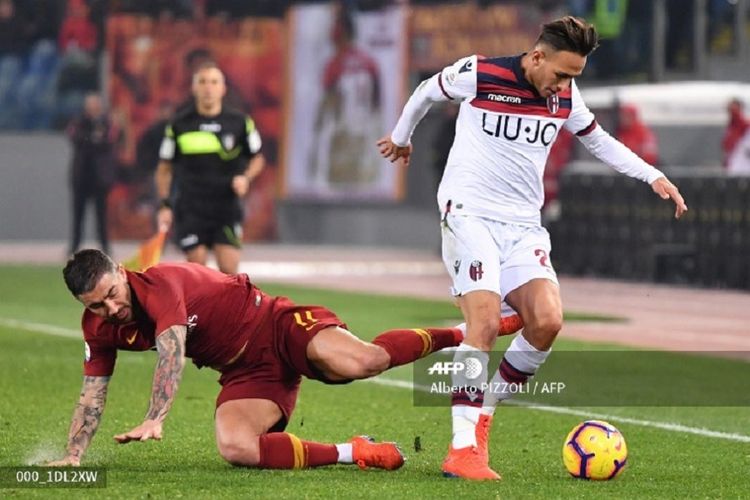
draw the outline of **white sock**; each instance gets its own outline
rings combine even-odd
[[[338,453],[338,463],[347,464],[353,464],[352,447],[352,443],[345,443],[343,444],[337,444],[335,445],[337,449]]]
[[[539,351],[534,347],[519,333],[514,339],[506,351],[503,359],[517,370],[527,374],[529,379],[534,375],[550,354],[551,350],[545,351]],[[498,403],[511,398],[516,393],[518,388],[511,387],[510,383],[503,378],[498,368],[494,373],[489,385],[484,394],[484,399],[481,414],[493,415]]]
[[[461,362],[470,370],[464,370],[452,374],[451,381],[453,387],[477,387],[477,392],[467,393],[473,399],[481,400],[483,396],[479,391],[481,385],[487,381],[487,367],[489,360],[489,354],[469,345],[463,343],[458,346],[454,355],[454,362]],[[475,428],[479,418],[480,408],[458,402],[452,405],[452,428],[453,432],[452,443],[453,448],[463,448],[477,445]],[[476,394],[475,398],[471,395]]]
[[[463,405],[457,405],[452,407],[452,427],[453,431],[452,444],[453,448],[457,449],[472,446],[477,446],[476,437],[476,426],[478,422],[481,409]]]
[[[467,327],[465,322],[455,326],[454,328],[459,329],[462,334],[463,338],[465,338],[467,333]]]

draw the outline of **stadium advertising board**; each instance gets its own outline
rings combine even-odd
[[[402,6],[375,11],[350,12],[328,4],[294,6],[290,11],[289,31],[288,88],[284,149],[284,193],[288,198],[327,200],[394,200],[401,196],[401,171],[379,156],[375,142],[395,124],[404,99],[405,83],[406,11]]]

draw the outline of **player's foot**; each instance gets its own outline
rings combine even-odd
[[[491,469],[488,465],[487,461],[480,453],[477,447],[473,446],[457,449],[450,446],[448,455],[443,463],[442,472],[444,477],[453,478],[460,478],[470,480],[500,480],[501,476]]]
[[[503,336],[512,334],[522,329],[524,325],[520,315],[515,314],[510,316],[501,317],[499,331],[497,336]]]
[[[488,463],[489,459],[488,445],[489,439],[489,434],[493,417],[489,415],[480,414],[478,422],[476,426],[475,434],[477,443],[477,447],[478,453],[482,456],[485,463]]]
[[[369,467],[379,468],[387,470],[394,470],[400,468],[404,463],[404,457],[401,451],[395,443],[389,442],[376,443],[373,439],[367,436],[358,436],[348,440],[352,445],[352,456],[355,463],[362,469]]]

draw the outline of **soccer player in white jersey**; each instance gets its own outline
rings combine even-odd
[[[688,209],[677,188],[666,177],[604,131],[584,103],[574,80],[582,73],[588,56],[599,43],[595,28],[581,19],[568,16],[545,24],[531,51],[514,57],[486,58],[474,55],[462,59],[421,83],[409,99],[391,135],[378,141],[381,155],[407,165],[412,149],[410,141],[414,129],[434,102],[451,101],[460,104],[455,139],[437,195],[442,221],[443,260],[453,280],[453,294],[457,297],[467,325],[467,335],[453,358],[459,363],[473,356],[484,368],[481,377],[470,379],[460,372],[452,377],[453,388],[479,387],[490,378],[492,388],[521,384],[534,374],[547,357],[563,322],[558,280],[550,260],[550,238],[540,222],[540,212],[543,202],[543,171],[549,151],[561,127],[577,135],[590,152],[619,172],[644,181],[662,198],[673,200],[677,219]],[[490,391],[478,395],[469,390],[456,390],[452,397],[453,439],[442,467],[444,476],[478,480],[500,480],[500,476],[488,466],[487,440],[496,404],[510,397],[512,392]],[[497,370],[487,377],[488,353],[494,345],[501,309],[501,297],[520,313],[525,329],[513,339]]]

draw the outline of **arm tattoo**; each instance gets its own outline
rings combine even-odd
[[[85,376],[79,400],[74,411],[70,427],[67,450],[69,455],[75,456],[80,459],[90,443],[99,425],[106,401],[107,388],[110,376]]]
[[[156,345],[159,357],[154,375],[152,394],[149,408],[145,419],[163,421],[171,406],[183,372],[185,361],[186,325],[174,325],[156,337]]]

